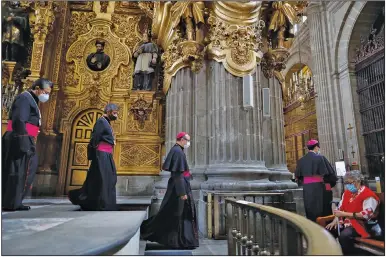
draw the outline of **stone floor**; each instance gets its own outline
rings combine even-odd
[[[200,245],[198,249],[193,250],[193,256],[213,255],[218,256],[222,256],[227,255],[228,249],[226,240],[222,240],[204,239],[200,239]]]
[[[2,212],[2,242],[17,241],[33,236],[37,233],[41,234],[50,230],[54,230],[59,226],[64,227],[65,223],[78,220],[82,218],[85,212],[77,212],[78,208],[74,206],[65,198],[41,198],[39,199],[25,199],[24,204],[32,206],[30,211]],[[227,245],[226,240],[220,240],[200,239],[200,247],[194,250],[182,250],[178,252],[175,250],[165,250],[169,255],[178,256],[190,255],[199,256],[205,255],[209,256],[218,255],[227,255]],[[147,204],[150,199],[137,197],[135,198],[118,198],[118,203],[129,204]],[[145,241],[140,241],[140,254],[144,255],[147,244]],[[146,255],[151,255],[150,253]]]

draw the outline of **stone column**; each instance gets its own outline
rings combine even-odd
[[[171,86],[166,97],[166,113],[165,120],[166,124],[165,139],[166,150],[165,159],[170,149],[174,146],[176,139],[178,132],[184,131],[192,136],[192,145],[186,152],[187,157],[190,168],[194,165],[194,157],[196,145],[193,130],[194,126],[193,103],[193,78],[192,73],[189,68],[184,68],[179,70],[172,80]],[[156,199],[162,199],[166,191],[168,180],[171,172],[163,171],[160,174],[161,180],[155,183]],[[195,188],[197,189],[197,184],[195,184]]]
[[[283,98],[282,97],[282,85],[275,77],[268,79],[264,78],[262,81],[266,82],[264,88],[270,88],[270,118],[265,118],[270,120],[270,125],[265,129],[270,131],[269,136],[264,134],[264,139],[271,142],[266,146],[272,146],[269,148],[264,148],[264,158],[267,168],[271,170],[270,181],[280,181],[277,183],[282,184],[283,189],[292,188],[293,182],[288,180],[293,177],[287,168],[285,152],[284,127]]]
[[[330,67],[331,61],[329,55],[328,47],[329,41],[326,35],[328,32],[325,24],[326,20],[326,14],[321,3],[311,3],[307,9],[308,20],[310,35],[310,42],[312,57],[312,70],[315,81],[315,89],[317,94],[316,103],[316,109],[318,129],[318,134],[320,142],[322,154],[327,157],[330,162],[335,162],[338,158],[338,149],[343,148],[342,143],[342,139],[343,131],[341,122],[342,118],[338,100],[339,93],[334,85],[330,75],[331,71]]]
[[[254,99],[255,107],[251,109],[244,109],[242,105],[242,99],[243,89],[242,78],[234,76],[227,72],[222,64],[212,61],[207,69],[208,75],[207,85],[208,89],[208,109],[209,163],[206,173],[208,180],[201,185],[202,189],[237,191],[260,190],[266,190],[286,188],[294,188],[298,186],[289,181],[290,174],[287,175],[287,181],[284,187],[281,181],[275,181],[282,179],[281,172],[268,169],[265,164],[263,150],[263,132],[261,89],[260,83],[261,75],[259,70],[256,75],[256,82],[254,85]],[[278,154],[278,146],[275,144],[274,154],[278,163],[283,159],[281,154]],[[270,181],[270,176],[274,176],[273,181]],[[272,137],[277,137],[277,132]],[[277,120],[272,123],[276,124]]]

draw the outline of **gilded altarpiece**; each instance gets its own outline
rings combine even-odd
[[[143,34],[147,28],[151,27],[151,21],[138,6],[138,3],[112,2],[102,5],[103,2],[75,2],[72,6],[65,62],[64,84],[62,88],[63,96],[60,106],[60,132],[63,136],[60,167],[58,194],[62,194],[83,184],[89,164],[87,157],[87,143],[91,136],[91,132],[96,119],[101,116],[104,106],[108,103],[116,103],[119,107],[119,118],[111,124],[117,141],[113,154],[117,168],[118,175],[158,175],[160,171],[162,146],[163,142],[163,95],[156,92],[158,79],[154,80],[152,91],[132,91],[134,63],[132,57],[134,52],[142,42]],[[96,51],[95,44],[97,40],[105,42],[104,53],[110,57],[110,63],[104,70],[96,72],[90,69],[86,62],[87,55]]]
[[[308,151],[306,144],[311,139],[318,139],[317,122],[315,100],[314,95],[303,103],[298,100],[299,94],[299,90],[288,80],[292,77],[293,73],[297,73],[301,70],[295,67],[295,71],[291,70],[286,76],[285,81],[285,85],[287,86],[283,92],[284,114],[284,120],[286,155],[287,166],[290,172],[295,172],[297,160],[304,156]]]

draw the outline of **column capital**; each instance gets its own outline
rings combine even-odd
[[[306,12],[308,16],[316,13],[320,13],[321,11],[321,7],[322,5],[320,1],[316,1],[318,2],[310,2],[308,6],[307,5],[307,10]]]

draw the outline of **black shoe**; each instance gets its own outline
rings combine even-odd
[[[16,210],[14,209],[6,208],[2,207],[2,212],[13,212]]]
[[[22,205],[18,207],[17,210],[26,211],[26,210],[30,210],[32,208],[29,206]]]

